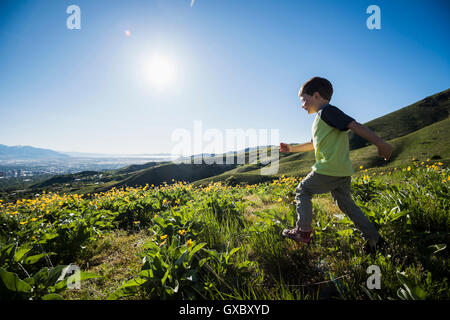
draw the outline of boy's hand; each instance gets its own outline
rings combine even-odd
[[[280,152],[287,153],[288,153],[292,152],[291,147],[289,144],[281,143],[280,144]]]
[[[366,126],[362,125],[355,121],[351,121],[346,128],[350,129],[358,135],[376,145],[377,146],[379,155],[385,159],[383,160],[389,160],[392,153],[393,147],[387,143],[383,140]]]
[[[386,160],[386,161],[389,160],[390,157],[392,153],[393,147],[387,143],[385,142],[377,146],[378,148],[378,154]]]

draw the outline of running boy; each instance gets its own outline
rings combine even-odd
[[[384,245],[384,241],[380,236],[375,227],[351,198],[350,190],[351,176],[354,173],[349,155],[349,144],[347,130],[349,129],[377,146],[379,155],[386,160],[390,158],[393,148],[368,128],[329,103],[333,93],[332,84],[326,79],[319,77],[313,77],[302,85],[298,95],[302,102],[302,107],[310,114],[317,113],[312,126],[312,141],[296,146],[280,143],[280,152],[302,152],[314,150],[316,161],[311,171],[296,188],[296,207],[298,218],[295,228],[283,231],[283,235],[300,243],[308,243],[313,235],[312,220],[312,206],[311,199],[314,194],[331,192],[333,198],[341,210],[351,219],[366,241],[365,252],[372,253],[379,247]]]

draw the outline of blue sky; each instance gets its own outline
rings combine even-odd
[[[396,110],[450,87],[449,6],[445,1],[335,1],[241,0],[196,0],[191,8],[191,0],[101,1],[64,0],[16,1],[1,0],[0,10],[0,143],[8,145],[28,145],[62,151],[109,153],[150,153],[171,152],[175,143],[171,141],[171,135],[177,127],[193,131],[194,120],[201,120],[203,129],[279,129],[280,141],[290,143],[299,143],[311,140],[311,125],[314,117],[301,109],[297,94],[302,83],[314,76],[325,77],[333,83],[334,91],[331,103],[362,123]],[[176,78],[160,90],[149,82],[146,66],[155,52],[171,62]],[[73,3],[81,8],[81,30],[69,30],[66,26],[66,8]],[[368,5],[379,5],[381,12],[381,30],[369,30],[366,25]]]

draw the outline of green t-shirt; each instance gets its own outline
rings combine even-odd
[[[315,151],[315,163],[311,169],[320,174],[332,176],[351,176],[354,172],[349,155],[349,144],[347,130],[347,126],[353,119],[334,106],[327,104],[319,109],[316,117],[313,123],[312,128],[313,143]]]

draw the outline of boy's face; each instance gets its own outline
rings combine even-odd
[[[310,114],[317,112],[318,108],[320,107],[319,102],[320,104],[320,99],[317,98],[317,95],[321,96],[316,92],[311,96],[305,93],[299,96],[301,101],[302,101],[302,108],[304,109]]]

